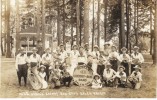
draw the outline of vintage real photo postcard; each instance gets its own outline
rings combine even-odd
[[[0,23],[1,42],[0,56],[1,54],[0,79],[0,97],[3,98],[156,98],[156,87],[157,43],[157,0],[0,0],[1,9]]]

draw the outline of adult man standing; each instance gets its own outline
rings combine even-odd
[[[17,54],[16,59],[15,65],[17,72],[19,84],[21,87],[21,77],[24,77],[25,87],[27,83],[27,72],[28,68],[27,63],[28,62],[27,59],[28,61],[27,56],[24,52],[24,48],[22,46],[19,50],[19,54]]]

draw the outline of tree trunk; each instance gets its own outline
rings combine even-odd
[[[66,46],[65,35],[65,0],[63,0],[63,42],[64,46]]]
[[[37,22],[36,20],[37,24],[36,22],[37,26],[37,38],[39,42],[41,40],[40,31],[40,24],[41,26],[40,21],[40,0],[37,0]]]
[[[89,4],[90,0],[84,0],[84,44],[87,43],[89,43]]]
[[[97,41],[97,45],[100,46],[100,24],[99,26],[100,18],[100,0],[98,0],[98,5],[97,18],[97,24],[98,32]]]
[[[60,5],[59,7],[60,2],[59,1],[61,0],[57,0],[57,33],[58,41],[58,45],[62,44],[61,43],[61,39],[60,26]]]
[[[19,34],[20,30],[20,22],[19,18],[20,20],[19,13],[19,0],[16,0],[16,54],[18,54],[18,50],[20,46],[20,38]]]
[[[94,6],[95,1],[94,3],[95,0],[93,0],[93,26],[92,39],[92,50],[93,52],[94,43],[95,39],[94,41],[95,30],[94,32],[95,29],[94,20],[94,8],[95,4]]]
[[[73,26],[74,28],[73,22],[74,24],[73,19],[73,6],[74,0],[71,6],[71,49],[72,51],[73,41]]]
[[[128,50],[129,46],[129,39],[130,29],[130,25],[129,12],[130,12],[129,9],[129,0],[126,0],[126,21],[127,27],[126,40],[126,47]]]
[[[42,49],[44,50],[42,50],[44,53],[45,45],[45,0],[42,0]]]
[[[104,0],[105,7],[104,14],[104,44],[106,42],[107,30],[107,10],[108,4],[108,0]]]
[[[80,34],[79,32],[80,36],[79,38],[80,38],[79,44],[81,47],[82,41],[82,7],[81,3],[82,5],[82,0],[80,0],[79,6],[80,12],[80,28],[79,26]]]
[[[125,47],[125,36],[124,23],[124,0],[121,0],[121,12],[120,25],[120,35],[121,39],[120,37],[121,42],[120,40],[121,45],[120,45],[119,49],[123,47]]]
[[[156,67],[157,65],[157,1],[155,1],[155,14],[154,27],[154,31],[155,29],[154,34],[154,54],[153,65],[154,63]]]
[[[80,0],[77,0],[76,10],[77,16],[77,20],[76,33],[77,37],[76,38],[76,44],[79,45],[80,38],[79,40],[80,36]]]
[[[6,27],[7,31],[6,29],[7,36],[6,40],[7,39],[6,43],[7,41],[7,49],[6,54],[6,58],[10,58],[11,56],[11,52],[10,43],[11,43],[10,39],[11,41],[10,36],[10,23],[9,25],[10,19],[10,0],[7,0],[7,6],[6,4],[7,8],[6,13],[7,13],[6,18]]]
[[[153,38],[152,34],[153,36],[152,29],[152,6],[150,6],[150,36],[151,34],[150,41],[150,55],[152,55],[152,50],[153,42]]]

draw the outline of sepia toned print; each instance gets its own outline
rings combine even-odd
[[[0,29],[1,33],[1,47],[0,54],[1,52],[0,83],[0,97],[3,98],[156,98],[156,74],[157,56],[156,51],[157,45],[156,41],[157,37],[157,0],[1,0],[1,17],[0,19],[1,25]]]

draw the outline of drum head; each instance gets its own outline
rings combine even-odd
[[[85,66],[81,65],[82,66],[78,66],[74,71],[73,77],[74,79],[74,83],[80,86],[86,86],[90,85],[93,79],[93,72],[90,70],[88,70],[90,69]]]
[[[42,88],[42,84],[41,84],[36,76],[32,73],[28,75],[28,78],[32,87],[34,90],[38,90]]]

